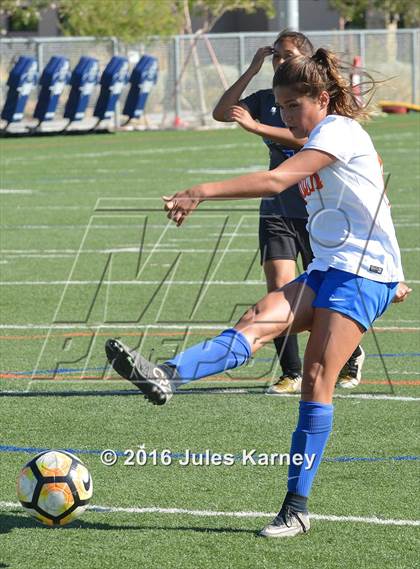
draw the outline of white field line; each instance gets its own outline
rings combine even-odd
[[[228,286],[249,285],[266,285],[265,281],[260,280],[256,281],[206,281],[196,280],[192,281],[152,280],[132,280],[128,281],[118,280],[103,280],[105,281],[90,280],[70,281],[58,280],[56,281],[8,281],[0,282],[0,286],[60,286],[64,285],[71,286],[75,285],[79,286],[104,284],[102,285],[156,285],[178,285],[182,286],[205,285],[224,285]],[[405,281],[409,283],[413,281]]]
[[[420,397],[410,396],[397,396],[382,394],[334,394],[333,398],[337,399],[374,400],[399,401],[420,401]],[[229,388],[225,389],[221,388],[215,388],[214,393],[227,394],[246,394],[249,392],[245,389],[237,388]],[[193,395],[195,390],[193,389],[175,393],[176,397],[180,394]],[[280,397],[292,398],[300,398],[300,394],[282,394]],[[264,394],[270,397],[279,397],[279,395],[268,394]],[[41,382],[46,380],[36,380]],[[85,380],[88,381],[97,381],[95,380]],[[73,382],[77,383],[77,379]],[[116,384],[119,380],[115,380]],[[21,391],[16,392],[21,394]],[[98,380],[103,382],[105,380]],[[113,380],[107,380],[110,382]],[[201,395],[201,392],[197,393]],[[268,388],[268,381],[267,386]]]
[[[193,146],[177,146],[165,148],[140,148],[136,150],[119,150],[77,153],[66,153],[65,157],[67,160],[100,157],[133,156],[138,156],[162,154],[177,154],[187,152],[199,152],[202,150],[212,150],[216,151],[220,150],[236,148],[243,148],[247,147],[254,148],[258,147],[257,143],[233,143]],[[17,156],[3,159],[3,163],[6,164],[17,162],[40,161],[47,160],[51,160],[51,155],[27,155],[23,156]]]
[[[1,226],[2,231],[11,230],[58,230],[63,231],[67,230],[82,229],[86,229],[86,224],[58,224],[54,225],[44,224],[27,224],[19,225],[7,224]],[[90,226],[91,229],[128,229],[132,228],[136,230],[137,226],[124,224],[95,224]],[[420,222],[403,222],[401,223],[394,223],[394,227],[420,227]],[[187,229],[212,229],[207,225],[188,225]],[[254,237],[257,235],[255,231],[251,233],[241,233],[238,237],[250,236]],[[163,224],[157,224],[153,225],[149,225],[148,228],[162,228],[166,226]],[[233,233],[224,233],[222,237],[231,237]],[[175,225],[171,224],[170,228],[177,229]],[[252,226],[242,226],[245,227],[254,227]],[[257,210],[249,210],[253,212]],[[255,225],[255,230],[257,229]]]
[[[34,225],[29,224],[19,225],[9,225],[0,226],[2,230],[17,230],[21,229],[30,230],[63,230],[86,229],[87,224],[54,224]],[[90,225],[90,229],[129,229],[130,227],[133,229],[138,229],[138,226],[133,225],[121,224],[94,224]],[[161,224],[157,224],[153,226],[152,225],[148,226],[161,229],[166,226]],[[170,227],[176,227],[171,225]]]
[[[148,329],[156,329],[161,331],[172,330],[222,330],[224,326],[231,324],[225,322],[218,325],[202,324],[166,324],[168,323],[154,324],[126,323],[111,323],[89,324],[77,323],[37,324],[33,323],[23,324],[0,324],[0,329],[11,330],[45,330],[50,328],[53,330],[86,330],[91,331],[105,329],[139,330]],[[388,326],[375,326],[375,330],[388,331],[398,331],[402,330],[409,331],[420,331],[420,327],[410,327]]]
[[[4,250],[0,251],[0,255],[4,255],[9,259],[29,259],[33,258],[52,259],[59,259],[72,258],[78,251],[71,249],[69,250],[45,250],[44,252],[27,250]],[[259,247],[251,248],[236,248],[226,249],[225,245],[221,245],[217,250],[209,248],[196,249],[182,248],[181,252],[186,254],[193,253],[215,253],[216,255],[223,254],[256,253]],[[139,252],[149,252],[153,250],[152,246],[140,247],[127,247],[104,249],[87,249],[81,252],[81,254],[107,255],[111,253],[139,254]],[[167,249],[163,246],[158,248],[155,252],[160,254],[176,252],[174,248],[179,241],[175,243],[171,243]],[[420,247],[404,248],[400,249],[401,252],[415,252],[420,251]],[[209,241],[214,242],[214,240],[203,239],[202,241]],[[188,238],[187,242],[192,242]]]
[[[60,253],[67,254],[74,254],[78,253],[78,249],[0,249],[0,254],[8,255],[31,254],[56,254]],[[84,249],[82,253],[102,254],[117,253],[139,253],[139,251],[145,249],[135,245],[129,245],[125,246],[98,249],[94,248]],[[409,248],[401,248],[400,251],[405,252],[409,252],[420,251],[420,247],[411,247]],[[247,248],[235,249],[239,252],[255,252],[257,247],[253,248]],[[204,251],[213,252],[215,248],[203,249],[198,249],[194,248],[189,251],[194,252]],[[171,247],[178,243],[180,241],[175,239],[170,239],[171,243]],[[207,239],[204,241],[209,241],[214,242],[214,240]],[[152,245],[145,247],[151,249]],[[167,244],[162,245],[167,247]],[[183,252],[186,249],[182,249]]]
[[[28,230],[64,230],[85,229],[87,224],[59,224],[53,225],[49,224],[39,225],[30,225],[32,224],[18,225],[11,224],[0,226],[2,231],[23,229]],[[138,230],[138,225],[118,224],[94,224],[89,227],[92,229],[133,229]],[[172,232],[177,230],[176,226],[172,222],[169,224],[149,224],[148,229],[156,229],[163,230],[167,225]],[[187,229],[210,230],[214,228],[212,226],[200,225],[189,225]],[[257,234],[257,226],[255,223],[255,232],[243,233],[239,237],[249,236],[255,238]],[[231,237],[233,233],[223,233],[222,237]],[[218,237],[220,235],[218,234],[211,233],[210,236]],[[242,227],[254,228],[254,226],[249,225]],[[192,236],[191,239],[197,239],[197,236]]]
[[[395,140],[395,134],[387,134],[383,133],[385,134],[379,134],[372,137],[375,141],[378,140],[386,140],[390,142],[391,146],[394,146]],[[402,132],[400,137],[397,138],[400,140],[408,138],[415,138],[416,142],[417,142],[416,134],[412,132]]]
[[[100,513],[117,513],[140,514],[157,514],[180,515],[186,515],[198,517],[223,517],[246,518],[273,518],[278,512],[239,511],[231,512],[225,511],[203,510],[197,510],[181,508],[142,507],[115,507],[95,505],[90,505],[86,509]],[[420,526],[420,520],[412,520],[381,518],[375,516],[367,517],[314,514],[310,513],[311,520],[334,522],[353,523],[364,523],[376,525],[407,526]],[[0,501],[0,508],[9,509],[21,508],[21,504],[14,502]]]
[[[0,194],[30,194],[37,193],[33,190],[29,189],[0,189]]]
[[[55,210],[59,211],[66,210],[77,210],[75,211],[86,210],[93,211],[93,206],[65,205],[39,205],[27,206],[19,205],[9,206],[3,205],[3,209],[7,209],[8,206],[14,209],[23,210],[27,209],[34,210],[42,210],[40,211],[48,210]]]
[[[60,211],[65,210],[88,210],[94,213],[95,209],[93,205],[91,206],[86,206],[64,205],[63,206],[57,205],[36,205],[32,206],[18,205],[11,205],[2,205],[3,209],[7,209],[7,207],[20,210],[30,209],[31,210],[42,210],[40,211],[49,210],[56,210]],[[410,205],[402,204],[397,205],[392,207],[397,207],[415,209],[413,208],[420,207],[415,204]],[[33,192],[37,192],[42,190],[33,190]],[[253,210],[257,211],[257,208],[252,208]],[[120,210],[124,213],[124,208]],[[159,202],[159,204],[163,202]]]
[[[401,209],[409,209],[407,208],[413,209],[418,208],[420,207],[420,203],[406,204],[395,204],[391,203],[391,210],[396,209],[394,208]]]
[[[102,284],[107,285],[158,285],[173,286],[171,285],[184,286],[204,285],[209,286],[213,285],[224,286],[246,286],[266,285],[265,281],[261,280],[233,281],[226,281],[220,280],[216,281],[198,280],[185,281],[161,280],[131,280],[127,281],[121,280],[106,280],[102,281],[96,280],[79,280],[75,281],[67,280],[59,280],[55,281],[6,281],[0,282],[0,286],[71,286],[75,285],[79,286],[94,285]],[[406,280],[405,282],[409,284],[419,284],[420,280]]]
[[[78,250],[74,249],[5,249],[0,250],[0,254],[9,256],[10,255],[16,256],[21,255],[54,254],[71,254],[73,255],[78,254]],[[99,254],[122,253],[129,253],[138,254],[140,251],[151,250],[155,248],[153,245],[142,247],[137,246],[127,246],[101,249],[89,248],[83,250],[80,254]],[[184,252],[188,251],[193,253],[205,251],[206,252],[214,252],[215,248],[201,249],[194,248],[188,249],[182,248],[181,251]],[[247,252],[255,253],[257,246],[254,248],[250,248],[230,249],[230,251]],[[161,247],[171,247],[170,251],[173,252],[176,244],[172,243],[170,245],[165,244]],[[220,247],[219,251],[224,251],[223,247]],[[161,252],[165,249],[159,248],[159,252]]]
[[[185,170],[181,168],[179,169],[170,169],[173,171],[183,171],[189,174],[207,174],[212,175],[235,174],[240,174],[259,171],[265,170],[267,166],[261,165],[251,165],[246,167],[226,168],[209,168],[193,169],[189,169]]]
[[[415,402],[420,401],[420,397],[410,396],[398,396],[383,394],[334,394],[334,399],[369,401],[375,400],[380,401]],[[31,379],[30,376],[21,379],[27,379],[30,384],[37,383],[46,384],[44,383],[53,381],[56,388],[58,380],[60,382],[60,387],[70,384],[77,385],[109,385],[111,384],[122,385],[122,380],[103,379],[99,380],[70,379],[60,380]],[[242,388],[216,388],[204,392],[209,395],[249,395],[249,390]],[[183,390],[174,393],[175,396],[192,395],[203,395],[203,392],[198,389]],[[14,395],[18,396],[23,393],[38,393],[27,389],[23,390],[1,390],[0,394]],[[287,394],[277,395],[261,393],[261,395],[267,395],[268,397],[299,398],[301,394]],[[60,393],[60,390],[53,391],[43,390],[42,393]],[[206,385],[215,384],[215,382],[207,381],[201,382]],[[269,382],[266,385],[268,388]]]
[[[134,197],[130,196],[122,197],[103,196],[98,198],[94,209],[112,208],[112,206],[107,203],[114,201],[119,205],[116,207],[122,211],[121,202],[123,201],[132,203],[127,205],[128,208],[133,207],[131,204],[139,204],[139,207],[143,205],[145,201],[153,201],[157,203],[161,204],[160,198],[150,196]],[[411,208],[420,207],[420,202],[413,203],[395,204],[391,203],[391,208]],[[231,209],[229,206],[229,210]]]
[[[19,205],[11,206],[4,205],[4,210],[8,207],[15,209],[23,210],[27,209],[34,210],[60,210],[58,211],[67,210],[87,210],[94,211],[94,206],[82,206],[62,205],[64,206],[56,205],[39,205],[29,206]],[[392,209],[408,209],[412,210],[420,207],[420,203],[415,203],[413,204],[391,204]],[[38,192],[42,190],[27,190],[27,192]]]
[[[60,259],[73,258],[76,253],[51,254],[33,253],[28,254],[5,254],[9,260],[14,259],[18,260],[23,259],[36,259],[40,258],[44,259]],[[227,254],[250,253],[255,254],[258,249],[235,249],[225,250],[221,248],[215,252],[218,255],[222,253]],[[183,248],[181,252],[186,254],[189,253],[215,253],[214,249],[185,249]],[[153,253],[157,254],[176,253],[179,252],[173,248],[159,248]],[[127,253],[135,253],[138,255],[140,251],[138,249],[135,251],[125,251],[121,250],[113,252],[116,253],[124,252]],[[151,247],[141,248],[141,252],[146,253],[150,252],[154,249]],[[82,254],[98,254],[96,251],[83,251]],[[104,250],[99,252],[99,254],[109,254],[110,251],[106,252]],[[157,266],[163,266],[160,262]]]
[[[399,371],[388,371],[389,374],[400,375],[411,375],[409,376],[416,375],[420,375],[420,372],[416,371],[403,371],[397,370]]]

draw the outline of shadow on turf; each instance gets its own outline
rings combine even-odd
[[[11,531],[14,529],[37,529],[45,531],[51,530],[56,531],[65,531],[79,528],[97,530],[151,530],[174,531],[190,531],[200,533],[241,533],[256,534],[254,530],[242,528],[213,528],[186,526],[169,526],[137,525],[117,525],[102,523],[93,523],[82,520],[78,520],[67,526],[52,528],[41,524],[20,511],[5,513],[0,514],[0,535]],[[0,568],[8,566],[0,564]]]

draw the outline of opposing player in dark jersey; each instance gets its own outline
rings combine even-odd
[[[217,121],[228,122],[235,121],[248,131],[261,136],[269,151],[269,170],[273,169],[300,150],[307,140],[294,137],[282,120],[271,88],[258,91],[242,99],[240,98],[252,79],[261,69],[265,59],[271,56],[274,72],[285,59],[297,55],[313,55],[313,47],[309,39],[302,33],[285,30],[279,34],[273,46],[268,46],[258,49],[248,69],[223,95],[213,111],[213,116]],[[296,261],[300,253],[303,269],[307,268],[313,256],[306,227],[308,214],[297,184],[274,197],[262,198],[260,208],[259,235],[260,255],[266,278],[268,293],[276,290],[294,279]],[[295,393],[300,391],[302,378],[302,363],[299,355],[297,335],[275,338],[274,342],[282,370],[282,374],[278,381],[269,388],[268,392],[274,394]],[[361,370],[365,356],[363,349],[358,347],[341,372],[337,382],[341,387],[352,388],[357,386],[361,379]]]

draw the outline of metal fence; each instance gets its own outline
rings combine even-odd
[[[188,126],[213,125],[212,110],[225,88],[233,83],[248,66],[256,50],[262,46],[272,44],[276,37],[275,33],[250,33],[210,34],[198,37],[190,36],[178,36],[171,38],[150,38],[147,42],[134,45],[123,44],[114,38],[97,39],[92,37],[68,38],[1,39],[0,86],[0,105],[4,104],[8,73],[19,55],[31,55],[37,58],[41,71],[52,55],[60,55],[69,58],[71,67],[75,66],[81,55],[87,55],[98,58],[101,72],[113,54],[127,55],[132,66],[144,52],[154,56],[159,60],[159,79],[148,100],[146,120],[150,126],[165,127],[182,124]],[[420,82],[418,69],[420,40],[420,29],[395,30],[380,30],[306,32],[315,47],[327,47],[339,53],[342,59],[350,63],[357,54],[361,56],[364,67],[378,79],[389,79],[378,88],[376,99],[395,99],[419,103]],[[245,94],[271,86],[272,68],[268,61],[250,84]],[[25,118],[31,118],[37,97],[34,91],[26,109]],[[56,116],[61,116],[68,91],[64,91]],[[98,88],[91,96],[90,115],[98,94]],[[123,91],[122,100],[127,95]]]

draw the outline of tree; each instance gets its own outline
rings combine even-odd
[[[273,0],[188,0],[190,10],[192,14],[203,16],[204,21],[202,31],[205,33],[211,30],[217,21],[226,13],[230,11],[241,10],[248,14],[253,13],[260,9],[264,11],[268,17],[274,17],[274,11]]]
[[[373,7],[384,13],[386,25],[395,24],[395,25],[402,20],[405,26],[417,26],[420,22],[420,3],[416,0],[375,0],[373,3]]]
[[[328,0],[331,7],[336,9],[340,16],[340,29],[344,29],[346,24],[351,23],[359,23],[364,20],[365,13],[368,7],[369,1],[367,0]]]
[[[170,35],[177,32],[182,25],[182,0],[167,0],[161,1],[145,0],[60,0],[56,4],[60,16],[62,30],[67,35],[117,36],[121,40],[128,42],[134,42],[151,35]]]
[[[30,29],[37,28],[41,15],[41,11],[49,6],[51,0],[32,0],[24,3],[20,0],[0,0],[0,14],[5,14],[13,19],[13,31],[22,31]],[[2,34],[6,33],[6,30],[1,30]]]
[[[405,26],[416,26],[420,21],[420,5],[418,0],[329,0],[330,6],[338,11],[345,23],[361,20],[361,16],[365,14],[367,10],[376,10],[383,14],[384,20],[386,27],[395,26],[398,22],[402,20]]]
[[[188,31],[189,25],[185,18],[184,0],[25,0],[0,0],[0,9],[5,13],[18,21],[38,23],[42,10],[49,7],[57,10],[62,31],[67,35],[115,36],[128,43],[138,41],[148,36],[159,35],[172,35]],[[188,7],[191,14],[204,16],[203,32],[207,32],[224,13],[239,9],[249,13],[262,9],[270,16],[274,15],[273,0],[188,0]]]

